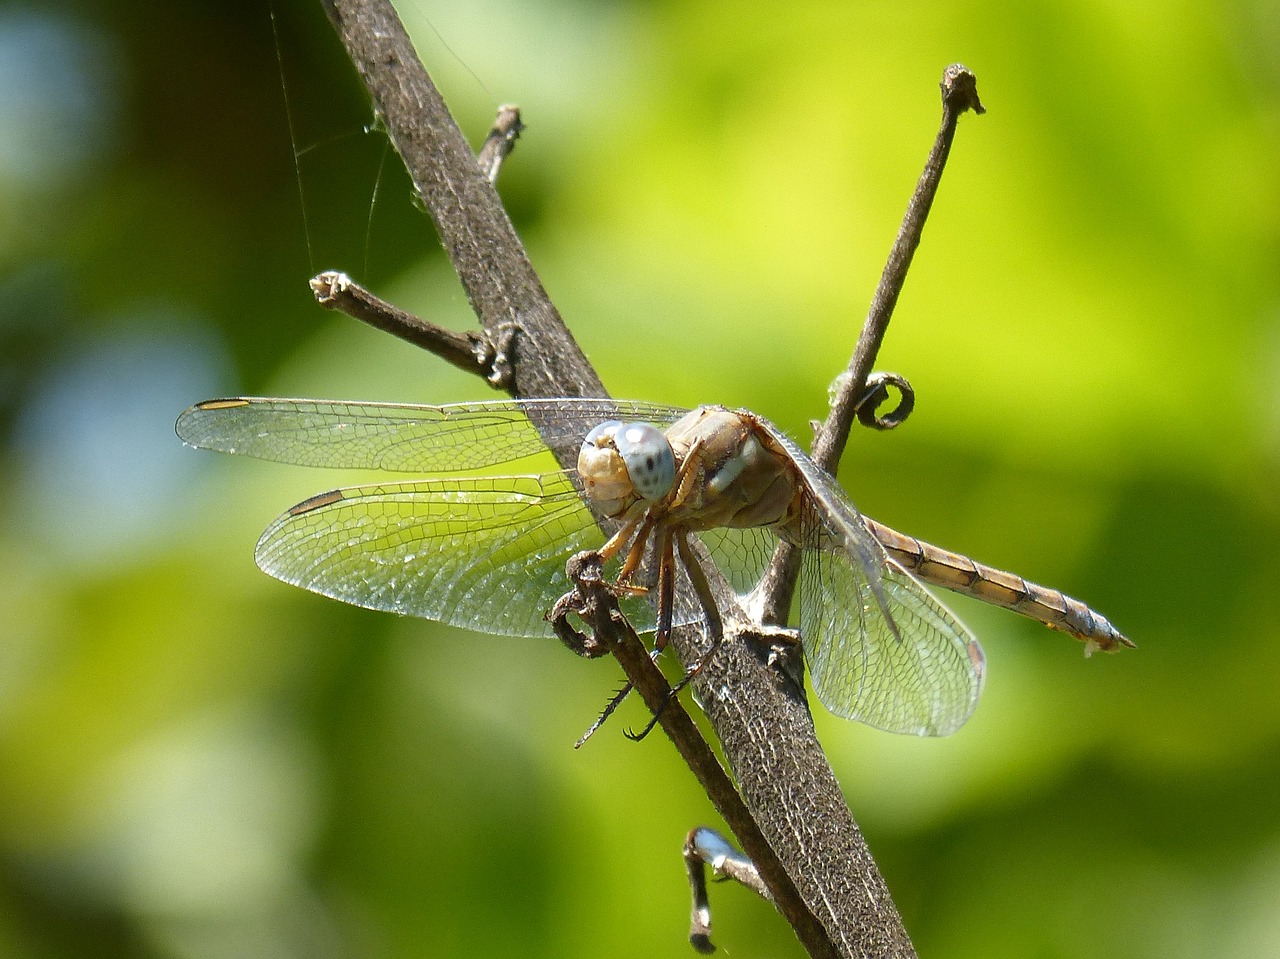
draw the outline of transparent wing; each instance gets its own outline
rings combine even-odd
[[[818,697],[831,712],[890,732],[945,736],[961,727],[976,707],[983,681],[983,655],[977,642],[953,614],[906,572],[888,560],[879,571],[885,601],[883,607],[870,588],[865,571],[844,551],[807,550],[801,567],[801,635],[813,685]]]
[[[856,507],[837,483],[780,431],[765,422],[772,437],[789,453],[804,480],[807,490],[801,545],[806,547],[800,575],[800,625],[805,656],[817,696],[831,712],[890,732],[945,736],[961,727],[976,707],[983,683],[985,666],[981,647],[966,627],[917,580],[892,560],[863,524]]]
[[[605,399],[562,398],[547,400],[501,401],[435,406],[351,402],[305,399],[235,398],[205,401],[182,412],[175,426],[178,434],[188,445],[298,465],[429,473],[473,470],[528,457],[550,448],[575,452],[585,434],[600,422],[613,418],[650,422],[664,428],[686,411],[653,404]]]
[[[698,534],[708,549],[716,565],[739,596],[747,596],[759,582],[779,542],[778,536],[766,527],[742,528],[721,527],[703,531]]]
[[[269,527],[258,542],[256,557],[260,568],[285,582],[358,606],[410,615],[489,633],[526,636],[552,636],[545,614],[569,588],[564,565],[573,553],[602,546],[604,535],[565,473],[537,476],[454,479],[350,488],[323,493],[294,507]],[[623,606],[636,629],[653,628],[654,612],[643,599],[633,599]]]

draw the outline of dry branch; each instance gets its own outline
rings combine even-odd
[[[815,737],[803,691],[768,660],[768,643],[728,642],[695,683],[745,800],[745,809],[725,808],[729,799],[706,786],[808,952],[814,956],[911,957],[915,954],[887,889]],[[510,391],[518,397],[604,396],[603,386],[546,295],[488,177],[481,170],[421,63],[388,0],[324,0],[326,9],[370,93],[379,117],[401,156],[488,338],[509,343]],[[656,687],[640,656],[632,665],[620,656],[629,677],[652,703]],[[698,636],[677,634],[673,642],[687,666],[702,645]],[[682,754],[700,745],[678,741]],[[663,717],[663,729],[674,738],[678,735]],[[571,451],[557,449],[563,464]]]

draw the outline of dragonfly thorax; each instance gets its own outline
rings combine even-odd
[[[801,479],[784,450],[762,429],[753,414],[706,405],[690,412],[666,432],[678,461],[684,465],[691,454],[695,455],[696,479],[676,507],[681,523],[691,529],[773,527],[783,536],[800,513]]]
[[[675,461],[671,445],[661,431],[649,424],[606,421],[589,431],[580,448],[577,467],[588,497],[607,517],[618,517],[640,501],[651,503],[660,499],[670,492],[675,480]]]

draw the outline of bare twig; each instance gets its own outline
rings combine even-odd
[[[391,140],[400,153],[483,326],[491,336],[510,335],[513,343],[510,391],[521,397],[604,396],[602,384],[561,322],[533,270],[490,183],[485,178],[415,52],[388,0],[324,0],[325,7],[370,93]],[[776,903],[812,956],[838,955],[829,920],[818,922],[810,904],[814,899],[798,896],[787,877],[807,868],[802,857],[784,866],[757,829],[736,836],[770,882]],[[643,689],[642,664],[619,657],[629,679]],[[782,744],[757,742],[754,747],[765,762]],[[577,449],[552,448],[562,464],[569,464]],[[766,667],[756,669],[763,682],[776,682],[777,677]],[[766,728],[774,724],[766,714],[750,720]],[[697,727],[689,723],[689,735],[701,740]],[[789,818],[791,813],[776,812],[778,818]]]
[[[496,119],[477,157],[478,165],[491,184],[496,182],[502,163],[514,149],[520,133],[524,128],[518,107],[514,105],[503,105],[499,109]]]
[[[605,396],[603,385],[558,315],[530,262],[491,183],[487,179],[423,66],[389,0],[323,0],[324,6],[372,98],[374,107],[429,213],[477,317],[490,337],[513,336],[513,354],[517,354],[510,390],[519,397]],[[520,355],[525,341],[535,345]]]
[[[474,373],[493,380],[495,350],[488,337],[473,333],[460,333],[438,326],[411,314],[379,298],[340,271],[326,271],[313,278],[309,283],[318,302],[324,307],[337,310],[414,344],[438,356],[466,372]]]
[[[835,473],[855,416],[873,420],[869,425],[879,425],[874,413],[884,384],[870,385],[871,372],[939,186],[961,114],[970,109],[979,114],[986,112],[977,95],[975,74],[958,63],[945,69],[941,83],[943,113],[941,124],[881,276],[848,368],[838,377],[832,391],[828,416],[816,433],[812,455],[814,462],[829,473]],[[764,623],[785,623],[799,572],[799,555],[796,549],[786,542],[780,543],[757,591]],[[902,392],[903,406],[890,415],[889,426],[896,414],[904,418],[914,404],[914,395],[900,376],[894,385]]]
[[[855,409],[859,422],[868,427],[883,431],[897,428],[909,417],[914,408],[914,390],[906,379],[898,374],[889,372],[876,372],[868,376],[865,393]],[[887,413],[881,414],[879,409],[888,398],[890,385],[899,393],[899,403]]]
[[[516,326],[511,323],[496,323],[498,346],[492,336],[473,333],[458,333],[416,316],[383,300],[340,271],[325,271],[312,278],[310,285],[319,303],[329,309],[335,309],[429,351],[465,371],[483,375],[495,388],[509,388],[512,374],[509,355]],[[519,108],[513,105],[501,106],[492,127],[476,159],[477,165],[490,184],[495,184],[503,162],[514,149],[516,140],[523,129]]]
[[[808,902],[820,895],[832,904],[826,924],[837,931],[839,948],[853,955],[915,956],[914,950],[898,918],[882,878],[847,807],[831,799],[825,779],[831,773],[825,763],[797,755],[796,764],[817,778],[795,789],[786,775],[734,764],[734,771],[744,792],[766,809],[808,807],[808,815],[828,816],[833,828],[824,837],[823,857],[838,857],[849,864],[848,869],[807,871],[796,879]],[[834,471],[856,412],[867,391],[867,382],[940,179],[961,112],[970,108],[980,111],[973,74],[956,64],[946,70],[943,79],[943,121],[878,287],[843,384],[833,399],[832,409],[815,442],[814,461],[829,471]],[[785,623],[799,569],[799,552],[785,542],[779,546],[757,593],[764,623]],[[726,757],[753,756],[752,752],[724,739],[740,727],[718,723],[721,701],[698,682],[703,704],[722,739]],[[770,832],[770,821],[761,821],[784,862],[792,861],[785,844],[801,838],[785,828]],[[778,709],[773,721],[811,722],[807,713]],[[745,655],[748,643],[726,644],[721,659]],[[794,729],[796,743],[812,742],[812,730]],[[752,675],[748,668],[725,664],[726,673]],[[805,880],[819,875],[823,885],[810,888]],[[861,888],[845,885],[856,876]],[[792,695],[803,698],[793,686]]]
[[[769,893],[753,862],[713,829],[703,826],[690,831],[682,848],[690,883],[693,903],[691,915],[690,943],[699,953],[710,954],[716,950],[710,939],[711,925],[710,907],[706,880],[706,867],[710,866],[716,876],[732,879],[752,890],[765,899],[769,899]]]
[[[920,177],[875,293],[841,389],[833,399],[828,417],[815,440],[812,457],[817,465],[834,474],[844,448],[858,406],[867,392],[867,382],[922,233],[948,158],[960,115],[970,109],[980,114],[985,111],[978,98],[975,75],[959,63],[945,69],[941,83],[943,110],[941,126]]]

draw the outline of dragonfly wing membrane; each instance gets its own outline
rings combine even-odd
[[[587,432],[601,421],[620,416],[663,424],[671,422],[684,411],[658,405],[601,399],[498,401],[436,406],[320,400],[249,397],[207,401],[185,410],[176,423],[177,434],[189,445],[279,462],[317,467],[379,469],[396,472],[463,472],[526,458],[552,448],[574,451]]]
[[[890,732],[935,736],[950,734],[963,725],[976,707],[983,683],[985,666],[981,647],[966,627],[918,581],[890,558],[865,525],[859,512],[842,488],[776,427],[765,423],[772,437],[789,454],[803,478],[807,493],[799,542],[805,547],[800,578],[802,643],[816,694],[830,712]]]
[[[564,563],[576,551],[600,547],[605,537],[565,473],[538,476],[455,479],[361,487],[334,491],[308,500],[279,518],[261,537],[256,554],[260,568],[281,580],[358,606],[416,616],[488,633],[528,636],[552,635],[544,616],[556,599],[569,589]]]
[[[727,527],[718,527],[698,533],[710,553],[716,565],[739,596],[747,596],[759,582],[779,542],[777,535],[766,527],[735,528]]]
[[[984,679],[981,647],[959,620],[906,571],[886,559],[879,571],[884,603],[875,595],[863,571],[841,550],[806,550],[801,572],[801,633],[812,682],[819,699],[831,712],[890,732],[934,736],[946,735],[961,727],[975,709]]]

